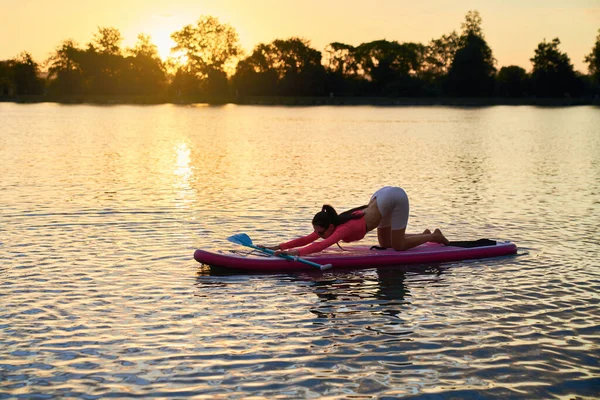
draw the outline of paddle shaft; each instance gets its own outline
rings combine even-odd
[[[290,260],[295,261],[309,265],[318,268],[322,270],[330,268],[331,266],[330,264],[324,265],[319,264],[305,259],[284,254],[279,254],[276,256]],[[275,251],[250,244],[245,244],[248,246],[255,249],[271,255],[275,255]]]

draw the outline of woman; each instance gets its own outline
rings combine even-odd
[[[375,192],[370,200],[368,205],[349,210],[338,215],[334,208],[328,205],[324,205],[321,211],[316,214],[312,221],[314,232],[308,235],[270,248],[276,250],[276,254],[285,254],[295,256],[302,256],[321,251],[339,241],[350,242],[361,240],[367,233],[377,228],[378,240],[381,247],[390,248],[399,251],[403,251],[427,242],[434,242],[447,245],[448,241],[438,228],[432,233],[427,229],[421,234],[406,234],[406,230],[409,213],[409,203],[407,195],[402,188],[386,186]],[[323,240],[319,242],[315,242],[320,236]]]

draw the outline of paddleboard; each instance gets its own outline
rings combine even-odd
[[[332,247],[320,252],[303,258],[322,265],[332,264],[333,268],[367,268],[416,264],[423,264],[438,263],[503,256],[517,253],[517,247],[514,243],[507,241],[492,241],[486,239],[485,245],[478,245],[478,242],[455,242],[461,246],[465,243],[472,243],[467,247],[452,246],[446,246],[435,243],[427,243],[406,251],[397,251],[361,245],[346,246],[342,249]],[[270,272],[290,272],[304,270],[318,270],[317,268],[295,261],[288,260],[278,257],[267,256],[257,251],[248,250],[208,251],[199,249],[194,252],[195,260],[205,265],[241,271]]]

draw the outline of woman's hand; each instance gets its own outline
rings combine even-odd
[[[256,246],[258,247],[271,250],[280,250],[280,249],[279,245],[273,246],[266,246],[259,244]]]
[[[294,256],[298,256],[299,254],[298,250],[294,249],[289,249],[291,250],[281,250],[275,251],[274,255],[285,255]]]

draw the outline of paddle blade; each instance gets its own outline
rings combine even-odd
[[[238,244],[245,246],[252,246],[253,244],[252,240],[248,235],[244,233],[241,233],[228,237],[227,240],[233,243]]]

